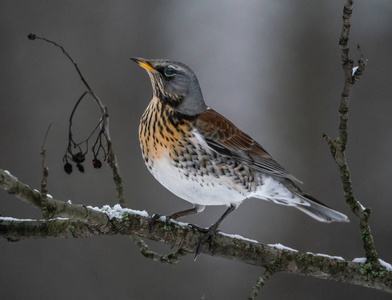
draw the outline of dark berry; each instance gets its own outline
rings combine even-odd
[[[28,35],[28,38],[31,40],[35,40],[36,36],[35,34],[31,33]]]
[[[78,163],[77,162],[77,167],[80,172],[83,173],[84,173],[84,166],[82,164]]]
[[[71,174],[72,172],[73,167],[72,166],[70,163],[66,162],[64,165],[64,170],[67,174]]]
[[[98,169],[102,167],[102,163],[99,159],[95,158],[94,158],[92,162],[95,169],[96,168]]]
[[[81,163],[85,161],[85,155],[81,152],[76,153],[78,154],[73,155],[72,160],[73,158],[73,161],[77,163]]]

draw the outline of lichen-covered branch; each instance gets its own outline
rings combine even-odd
[[[45,219],[51,219],[60,217],[65,218],[71,218],[77,221],[87,221],[93,225],[104,225],[107,223],[108,219],[106,215],[94,210],[89,209],[85,206],[70,204],[66,202],[54,199],[50,196],[45,194],[41,194],[38,190],[32,189],[26,184],[21,182],[7,171],[0,169],[0,188],[20,199],[32,205],[40,210],[44,209],[43,213]]]
[[[0,188],[31,204],[45,202],[49,208],[48,213],[51,219],[41,220],[21,220],[10,218],[0,218],[0,236],[12,241],[17,241],[27,238],[39,238],[58,237],[73,238],[90,237],[102,235],[115,235],[136,236],[168,244],[181,249],[169,256],[159,256],[145,248],[144,254],[155,260],[171,262],[175,262],[187,253],[194,253],[196,248],[204,234],[186,224],[160,219],[155,220],[152,231],[150,227],[152,218],[145,213],[119,208],[115,209],[99,210],[95,208],[72,204],[51,198],[42,196],[40,192],[33,190],[6,171],[0,169]],[[392,271],[382,267],[378,273],[370,273],[365,270],[369,267],[365,264],[306,253],[302,253],[285,248],[266,245],[242,238],[217,233],[214,243],[214,256],[237,261],[244,263],[269,268],[276,265],[274,271],[303,275],[364,286],[392,293]],[[207,244],[202,247],[201,252],[205,254],[212,255]],[[138,247],[144,248],[143,244]]]
[[[344,74],[344,86],[342,91],[339,109],[340,116],[339,133],[339,137],[333,140],[325,133],[323,136],[329,147],[332,155],[339,168],[345,198],[352,211],[357,217],[359,221],[360,231],[368,263],[372,266],[371,272],[378,272],[380,265],[371,230],[368,222],[370,214],[370,209],[365,207],[358,201],[354,195],[351,179],[351,175],[349,169],[345,153],[348,139],[348,129],[347,125],[348,121],[349,100],[351,89],[363,73],[365,69],[366,62],[361,55],[358,61],[358,66],[354,67],[353,61],[349,56],[349,47],[348,43],[351,24],[350,20],[351,18],[353,6],[353,0],[346,0],[343,12],[343,24],[339,43],[341,50],[341,57]]]
[[[144,242],[144,240],[137,236],[132,236],[132,238],[134,242],[139,248],[141,253],[144,257],[152,260],[157,262],[169,264],[174,265],[172,264],[177,264],[182,258],[182,257],[186,256],[189,252],[180,247],[178,250],[172,253],[166,255],[162,255],[156,252],[151,250],[149,246]]]
[[[353,6],[353,0],[346,0],[343,11],[343,23],[339,43],[341,50],[341,61],[344,73],[344,86],[341,94],[341,98],[339,110],[340,115],[339,138],[337,141],[342,152],[345,151],[348,139],[347,122],[348,124],[348,114],[349,98],[352,85],[359,80],[365,69],[366,61],[360,56],[357,67],[354,67],[354,61],[349,56],[349,46],[348,44],[351,25],[351,18]]]
[[[40,151],[42,161],[41,162],[42,166],[42,170],[41,189],[41,193],[45,194],[48,193],[48,189],[47,186],[49,171],[48,167],[46,163],[46,152],[45,145],[46,139],[49,133],[52,124],[50,124],[46,132],[43,143],[41,147],[41,153]]]
[[[253,287],[251,292],[248,298],[246,299],[250,300],[255,300],[260,290],[266,283],[276,271],[278,267],[278,266],[274,261],[274,263],[266,267],[264,274],[258,278],[258,279]]]

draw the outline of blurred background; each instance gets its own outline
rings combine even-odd
[[[270,0],[248,1],[144,1],[0,1],[0,8],[0,168],[7,170],[32,187],[39,189],[41,174],[40,149],[48,124],[54,124],[46,141],[47,161],[50,169],[49,191],[55,198],[91,206],[116,205],[115,190],[108,165],[97,171],[91,166],[92,155],[88,156],[84,175],[75,170],[70,176],[64,172],[62,160],[67,144],[68,118],[77,100],[85,89],[73,67],[60,50],[45,42],[28,40],[27,35],[32,32],[55,41],[64,46],[78,64],[90,85],[109,108],[111,134],[124,182],[129,207],[154,213],[167,214],[191,207],[188,203],[171,194],[150,175],[141,157],[137,131],[139,119],[151,99],[151,86],[146,72],[128,59],[133,56],[174,59],[188,64],[197,74],[207,103],[261,143],[283,166],[304,182],[304,189],[323,202],[350,216],[350,224],[322,224],[296,210],[254,199],[248,200],[221,225],[221,231],[236,233],[263,243],[280,243],[299,250],[341,256],[349,260],[364,256],[357,222],[345,203],[337,168],[322,137],[323,131],[334,137],[338,134],[338,108],[343,81],[338,42],[344,1],[276,1]],[[195,263],[191,254],[175,266],[162,265],[143,258],[130,239],[122,236],[82,239],[50,239],[28,240],[12,243],[0,238],[0,295],[8,299],[245,299],[263,269],[202,254]],[[348,156],[355,194],[364,205],[373,209],[370,221],[380,258],[392,262],[392,190],[391,186],[392,106],[392,59],[392,5],[388,0],[359,1],[355,2],[350,40],[351,58],[358,60],[360,53],[355,49],[358,42],[364,56],[369,62],[364,76],[352,90],[350,108]],[[391,299],[388,294],[360,287],[282,273],[274,276],[262,290],[259,299],[330,299],[332,290],[334,299]],[[99,111],[91,99],[83,102],[75,117],[75,139],[83,139],[99,120]],[[37,210],[0,190],[0,215],[24,218],[42,218]],[[225,207],[210,207],[198,216],[185,217],[183,221],[209,226],[223,213]],[[154,250],[169,254],[170,247],[150,242]]]

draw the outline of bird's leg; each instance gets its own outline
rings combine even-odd
[[[196,214],[203,211],[205,207],[206,206],[201,205],[195,204],[196,205],[192,208],[170,214],[172,215],[166,216],[166,222],[169,222],[170,218],[171,219],[175,220],[179,218],[187,215]],[[155,223],[161,216],[162,215],[156,214],[155,213],[152,217],[152,219],[149,225],[149,230],[152,231]]]
[[[196,260],[201,251],[201,248],[210,237],[211,237],[211,250],[213,253],[213,241],[218,228],[221,222],[232,212],[236,209],[235,205],[231,204],[230,206],[216,222],[211,226],[207,229],[192,225],[192,227],[193,227],[201,231],[206,233],[199,243],[196,249],[196,253],[194,259],[195,260]]]
[[[195,205],[193,208],[177,212],[173,213],[169,216],[166,217],[175,220],[179,218],[187,215],[196,214],[204,210],[204,206],[202,209],[200,205]]]

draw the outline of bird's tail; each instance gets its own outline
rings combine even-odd
[[[305,193],[295,184],[290,180],[286,179],[283,184],[287,189],[297,196],[298,196],[304,200],[304,203],[299,204],[295,205],[295,207],[313,218],[319,221],[328,223],[333,222],[350,222],[347,216],[327,206],[310,195]]]
[[[335,210],[334,210],[323,204],[311,196],[306,194],[301,195],[309,204],[309,206],[297,205],[295,207],[315,219],[321,222],[328,222],[326,223],[335,222],[350,222],[347,216]]]

